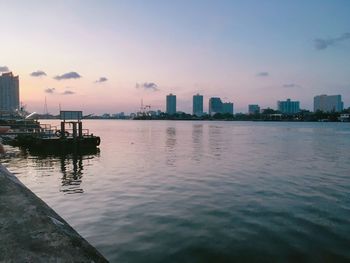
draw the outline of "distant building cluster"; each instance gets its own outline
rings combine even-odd
[[[19,88],[19,76],[14,76],[12,72],[7,72],[0,75],[0,112],[14,112],[20,109]],[[326,94],[314,96],[314,113],[319,111],[327,113],[336,112],[342,112],[344,108],[344,104],[341,95],[327,95]],[[230,102],[224,102],[218,97],[210,97],[208,103],[208,115],[213,116],[216,114],[234,114],[234,103]],[[299,101],[294,101],[288,98],[284,101],[277,101],[277,106],[278,114],[291,115],[301,112],[300,103]],[[204,104],[203,95],[199,94],[195,94],[193,97],[192,115],[199,117],[201,117],[207,114],[204,110],[203,106]],[[166,96],[166,113],[169,115],[173,115],[177,113],[177,96],[171,93]],[[159,110],[155,111],[151,111],[151,105],[146,105],[144,106],[142,101],[141,106],[141,110],[134,116],[159,116],[163,113]],[[250,104],[248,107],[248,113],[251,115],[259,114],[262,110],[258,104]],[[101,117],[123,119],[128,117],[123,112],[111,115],[104,115]]]
[[[342,100],[341,95],[320,95],[314,97],[314,112],[320,111],[327,112],[339,112],[343,111],[344,107]],[[222,102],[221,98],[217,97],[210,97],[209,100],[209,115],[212,116],[218,113],[225,114],[234,114],[234,104],[231,102]],[[299,101],[294,101],[288,98],[284,101],[277,101],[277,109],[281,114],[290,115],[296,114],[301,112],[300,103]],[[197,94],[193,96],[193,109],[192,114],[198,117],[204,116],[203,105],[203,95]],[[166,114],[171,115],[177,113],[176,104],[176,95],[172,94],[166,95]],[[261,113],[261,107],[257,104],[249,104],[248,107],[248,113],[252,115]]]
[[[215,97],[213,97],[209,99],[209,115],[213,116],[214,115],[218,113],[225,114],[225,113],[232,114],[234,113],[234,104],[230,102],[222,102],[221,98]],[[205,114],[203,110],[203,95],[197,94],[193,96],[193,107],[192,114],[198,117],[200,117],[204,115]],[[176,104],[176,95],[172,94],[170,94],[166,96],[166,113],[169,115],[173,115],[177,113]]]
[[[12,74],[12,72],[7,72],[9,73],[2,73],[0,77],[0,111],[7,112],[13,112],[19,109],[20,105],[19,96],[19,77]]]

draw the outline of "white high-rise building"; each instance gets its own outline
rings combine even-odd
[[[5,111],[12,112],[19,108],[19,80],[18,76],[14,76],[11,71],[7,73],[3,73],[0,77],[0,111]]]
[[[342,100],[341,95],[330,95],[332,96],[324,95],[314,96],[314,112],[318,111],[319,110],[325,112],[333,112],[331,111],[337,112],[341,112],[343,109],[343,104]]]

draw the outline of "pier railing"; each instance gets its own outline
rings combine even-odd
[[[23,127],[19,129],[14,129],[9,131],[5,133],[1,133],[0,135],[29,135],[35,135],[40,136],[45,138],[56,137],[60,137],[60,129],[56,126],[54,126],[50,124],[40,124],[40,127],[30,128]],[[73,129],[65,129],[66,134],[64,135],[67,137],[72,137],[73,135]],[[85,137],[90,135],[89,129],[82,129],[82,135]]]
[[[53,126],[49,124],[41,124],[40,130],[39,133],[46,137],[51,137],[55,136],[60,137],[60,135],[61,129],[56,126]],[[73,129],[65,129],[65,135],[66,137],[70,137],[73,136]],[[82,135],[84,136],[88,136],[90,135],[89,130],[90,129],[82,129]]]

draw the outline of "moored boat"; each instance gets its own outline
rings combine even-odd
[[[39,150],[57,152],[62,152],[90,149],[94,149],[100,145],[100,137],[89,133],[89,130],[83,129],[81,120],[82,118],[82,111],[61,111],[61,122],[60,129],[55,128],[50,125],[40,125],[40,129],[36,129],[22,133],[17,133],[15,138],[9,139],[5,142],[10,145],[29,149],[30,150]],[[66,129],[67,124],[73,129]]]

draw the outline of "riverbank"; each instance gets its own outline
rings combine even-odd
[[[99,252],[75,231],[72,227],[44,202],[27,188],[12,174],[4,167],[0,164],[0,262],[108,262]]]

